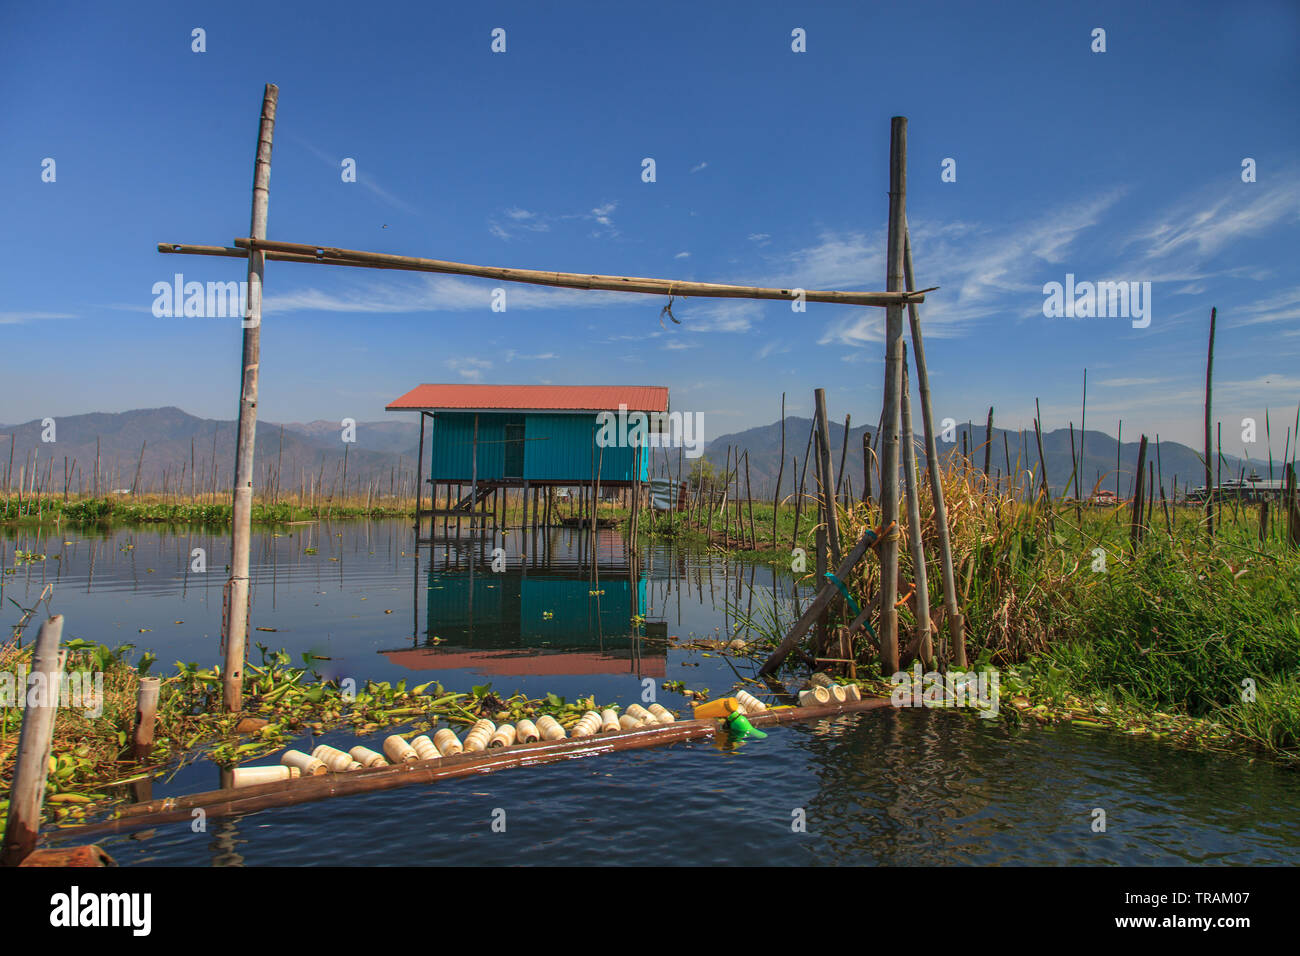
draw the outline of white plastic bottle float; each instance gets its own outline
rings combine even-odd
[[[616,733],[621,729],[618,715],[611,709],[606,709],[601,712],[601,722],[600,733],[604,734],[609,733]]]
[[[516,729],[514,725],[507,723],[499,726],[488,742],[488,749],[508,747],[514,744],[516,740]]]
[[[323,763],[330,772],[345,772],[349,770],[354,760],[351,755],[329,745],[321,744],[312,751],[312,756]]]
[[[300,777],[301,773],[298,767],[283,764],[276,766],[256,766],[238,767],[233,770],[232,781],[235,788],[247,787],[261,784],[288,780]]]
[[[658,722],[666,724],[675,722],[675,718],[673,714],[660,704],[656,703],[651,703],[648,709],[651,715],[658,720]]]
[[[824,686],[819,685],[800,692],[799,697],[799,706],[806,707],[828,704],[831,699],[830,691]]]
[[[743,713],[747,715],[753,715],[761,713],[767,710],[767,706],[763,702],[746,691],[741,690],[736,692],[735,697],[740,704]]]
[[[281,764],[287,767],[297,768],[303,776],[313,776],[327,773],[328,769],[322,761],[299,750],[293,749],[285,752],[281,757]]]
[[[394,734],[386,737],[383,743],[384,753],[392,763],[412,762],[418,761],[419,757],[417,753],[405,739],[399,735]]]
[[[641,726],[641,722],[630,714],[624,713],[619,718],[620,730],[632,730]]]
[[[845,703],[848,699],[847,692],[844,686],[837,684],[832,684],[827,689],[830,693],[832,700],[837,703]]]
[[[518,720],[515,726],[516,736],[516,743],[531,743],[540,740],[540,733],[535,723],[527,718]]]
[[[587,711],[573,727],[571,733],[573,738],[585,737],[594,735],[600,730],[602,721],[600,714],[594,711]]]
[[[639,725],[659,723],[659,720],[650,711],[638,704],[633,703],[628,705],[625,711],[625,714],[637,720]]]
[[[388,765],[388,762],[383,755],[363,746],[356,746],[350,749],[349,754],[353,760],[359,763],[366,768]]]
[[[479,720],[472,726],[463,743],[463,749],[467,752],[475,752],[485,750],[491,737],[496,731],[496,726],[491,720],[484,718]]]
[[[536,722],[537,728],[541,734],[542,739],[547,740],[555,740],[564,739],[567,735],[563,727],[554,718],[549,715],[542,715]]]
[[[462,753],[464,749],[460,740],[451,729],[444,728],[439,730],[434,734],[433,743],[440,753],[446,756]]]
[[[419,735],[411,741],[411,746],[415,751],[420,760],[440,759],[442,755],[431,739],[426,735]]]

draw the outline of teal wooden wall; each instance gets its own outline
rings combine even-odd
[[[599,426],[593,413],[564,414],[478,413],[478,449],[477,476],[481,481],[505,478],[505,425],[523,422],[524,426],[524,479],[534,481],[569,482],[575,484],[589,484],[599,462],[601,482],[633,481],[634,448],[595,447],[593,439]],[[432,437],[425,436],[430,445],[429,475],[436,480],[471,481],[475,413],[438,412],[433,416]],[[642,455],[641,480],[648,480],[648,455]]]

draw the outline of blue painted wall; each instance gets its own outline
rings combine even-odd
[[[593,443],[598,426],[594,413],[562,414],[478,413],[478,440],[477,475],[480,480],[494,480],[506,477],[506,424],[524,424],[524,455],[523,478],[533,481],[550,481],[589,484],[598,463],[602,482],[633,481],[634,449],[614,447],[599,448]],[[433,416],[432,435],[425,438],[430,443],[429,475],[437,481],[470,482],[473,463],[474,413],[439,412]],[[649,455],[642,454],[641,480],[648,480]]]

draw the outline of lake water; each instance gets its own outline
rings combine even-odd
[[[670,864],[1059,864],[1300,864],[1299,776],[1266,763],[1183,751],[1151,741],[1070,727],[1013,729],[960,712],[884,709],[813,724],[787,725],[739,746],[705,741],[596,757],[214,820],[203,834],[182,823],[102,843],[124,865],[665,863]],[[646,680],[667,707],[688,714],[686,699],[661,687],[666,680],[721,694],[755,671],[757,664],[635,636],[634,616],[675,636],[732,634],[737,610],[757,616],[776,590],[788,624],[791,584],[763,568],[661,545],[646,546],[634,568],[617,533],[601,533],[594,548],[577,532],[557,531],[542,540],[439,540],[416,551],[409,523],[391,521],[312,524],[255,533],[252,621],[252,641],[327,657],[319,666],[327,676],[417,683],[437,679],[451,691],[490,682],[499,694],[586,696],[625,704],[640,700]],[[0,557],[0,623],[10,625],[35,602],[46,584],[54,583],[53,607],[66,616],[65,636],[153,650],[167,667],[175,660],[217,663],[227,536],[201,532],[123,528],[109,533],[9,534]],[[216,788],[217,769],[203,761],[154,786],[154,798]],[[294,744],[378,745],[378,739],[337,732]],[[46,560],[14,566],[14,549],[46,554]],[[505,572],[492,571],[493,545],[504,548]],[[193,571],[195,548],[204,550],[207,572]],[[1106,811],[1106,832],[1092,831],[1097,808]]]

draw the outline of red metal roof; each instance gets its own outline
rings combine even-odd
[[[629,411],[666,412],[668,407],[668,388],[661,386],[597,386],[458,384],[422,384],[387,405],[388,411],[457,409],[462,410],[499,409],[503,410],[590,411],[618,410],[621,405],[626,405]]]

